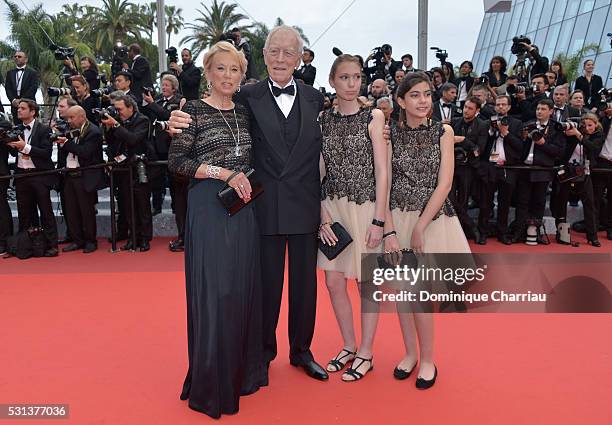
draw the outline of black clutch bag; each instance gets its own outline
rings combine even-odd
[[[393,269],[399,265],[402,269],[405,266],[409,268],[418,268],[418,260],[414,252],[410,249],[405,249],[405,248],[395,252],[391,252],[383,254],[377,257],[377,261],[379,268],[384,269],[390,268]]]
[[[353,241],[351,236],[341,224],[337,222],[335,222],[331,225],[331,229],[334,233],[338,239],[338,240],[334,246],[325,244],[321,239],[319,242],[319,248],[326,257],[330,260],[334,259]]]
[[[229,216],[232,216],[239,212],[246,204],[238,195],[234,188],[226,184],[224,188],[218,192],[217,196],[223,206],[227,211]],[[256,198],[263,193],[263,187],[260,181],[256,178],[254,169],[250,169],[245,174],[249,181],[252,189],[250,203]]]

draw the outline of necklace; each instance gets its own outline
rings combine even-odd
[[[224,116],[220,109],[215,106],[214,106],[217,110],[228,127],[231,133],[233,139],[235,143],[235,154],[237,157],[241,156],[240,143],[240,135],[238,123],[235,108],[236,107],[232,108],[235,120],[237,132],[237,137],[235,136],[233,131],[230,125]]]

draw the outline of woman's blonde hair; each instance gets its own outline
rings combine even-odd
[[[242,76],[246,73],[247,61],[243,52],[236,49],[233,44],[226,41],[220,41],[213,45],[208,51],[205,55],[203,60],[203,64],[205,71],[209,71],[213,61],[215,55],[222,53],[228,53],[238,62]]]
[[[603,127],[596,113],[589,112],[582,115],[582,120],[587,120],[587,119],[592,121],[595,123],[596,127],[599,131],[603,131]]]

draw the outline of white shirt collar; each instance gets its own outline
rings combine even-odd
[[[16,67],[17,70],[25,70],[27,66],[28,65],[25,65],[21,67]]]
[[[135,56],[134,55],[133,61],[134,61],[142,55],[139,54]]]
[[[282,86],[270,78],[270,80],[273,84],[275,86],[280,88],[284,88],[289,86],[292,85],[296,86],[294,79],[292,78],[290,82],[284,86]]]

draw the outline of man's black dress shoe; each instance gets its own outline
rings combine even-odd
[[[81,246],[75,243],[73,243],[67,246],[62,249],[62,252],[69,252],[76,251],[82,248]]]
[[[300,363],[290,360],[290,364],[296,367],[300,367],[304,369],[307,375],[315,379],[323,381],[327,381],[329,377],[326,371],[317,363],[313,359],[306,362]]]
[[[73,239],[71,237],[67,236],[65,238],[59,241],[58,240],[58,244],[68,244],[73,242]]]
[[[509,235],[503,234],[498,237],[498,241],[505,245],[511,245],[512,243],[512,239]]]
[[[426,380],[422,378],[417,378],[416,383],[416,388],[421,389],[427,389],[433,386],[435,383],[437,376],[437,367],[435,367],[434,377],[430,380]]]
[[[121,247],[121,250],[132,250],[137,248],[133,245],[131,240],[129,240],[126,244]]]
[[[48,249],[44,254],[44,257],[54,257],[58,256],[59,252],[57,248],[56,247]]]
[[[169,250],[173,252],[183,252],[184,250],[184,240],[179,238],[169,243]]]
[[[475,240],[477,244],[482,245],[486,245],[487,241],[487,238],[484,234],[480,233],[479,233],[476,238]]]
[[[83,249],[83,253],[86,253],[84,254],[95,252],[97,249],[97,245],[93,243],[86,243]]]
[[[139,244],[140,252],[145,252],[150,250],[150,245],[149,241],[145,240],[144,240]]]

